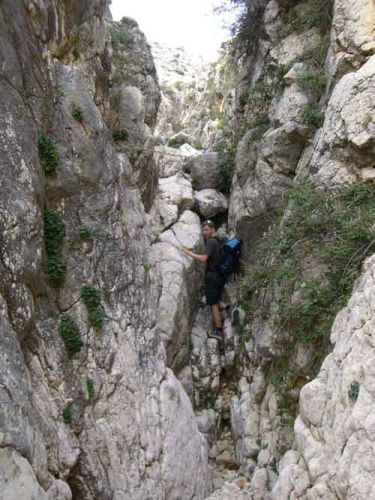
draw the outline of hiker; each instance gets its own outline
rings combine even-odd
[[[222,293],[227,280],[226,276],[220,273],[218,267],[221,260],[219,240],[215,238],[216,232],[214,223],[210,219],[202,222],[203,234],[205,241],[205,254],[197,254],[186,248],[181,248],[180,251],[186,255],[191,257],[195,260],[206,263],[204,281],[204,285],[207,305],[211,306],[212,322],[213,330],[208,333],[208,337],[216,339],[220,341],[224,341],[223,328],[223,319],[222,310],[230,310],[231,306],[222,300]]]

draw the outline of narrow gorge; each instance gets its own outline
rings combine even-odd
[[[215,64],[192,58],[182,49],[148,42],[135,19],[112,20],[109,0],[3,0],[0,5],[1,108],[0,119],[0,500],[212,500],[375,499],[375,387],[375,5],[373,0],[230,0],[241,8],[232,39],[225,43]],[[206,337],[212,321],[203,294],[203,266],[180,252],[181,246],[203,254],[202,220],[213,219],[222,235],[236,235],[243,240],[240,277],[228,284],[229,297],[240,310],[240,323],[233,327],[230,317],[224,320],[225,343]]]

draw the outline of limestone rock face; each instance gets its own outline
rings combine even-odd
[[[375,104],[373,99],[375,84],[375,56],[372,56],[357,72],[346,74],[336,86],[329,101],[323,126],[315,145],[310,162],[313,166],[312,172],[315,182],[328,188],[337,185],[341,185],[346,182],[369,180],[375,178],[373,161],[375,138],[375,125],[374,120]]]
[[[374,453],[372,436],[373,424],[374,347],[373,334],[374,303],[372,299],[375,286],[375,257],[366,260],[364,274],[356,283],[353,294],[346,308],[339,313],[332,328],[331,341],[334,345],[333,352],[325,360],[317,378],[302,389],[300,397],[300,415],[294,425],[297,447],[293,461],[283,464],[279,479],[273,490],[273,498],[282,500],[296,495],[306,498],[315,498],[322,495],[326,498],[371,498],[374,493],[372,462]],[[282,461],[287,461],[287,455]]]
[[[337,42],[342,48],[350,54],[350,49],[355,49],[366,55],[374,53],[375,49],[375,5],[369,0],[358,0],[354,2],[350,2],[346,0],[337,0],[334,5],[334,16],[333,23],[334,35]]]
[[[157,309],[160,291],[159,277],[148,258],[151,240],[147,210],[152,206],[158,184],[156,163],[145,161],[155,156],[151,136],[159,103],[159,93],[150,51],[135,22],[126,21],[128,39],[121,24],[107,24],[108,2],[46,2],[3,2],[0,8],[2,69],[0,115],[1,170],[0,217],[2,256],[0,266],[0,497],[57,500],[83,499],[204,498],[212,491],[207,463],[207,444],[197,426],[191,404],[180,383],[166,367],[166,355],[157,326]],[[59,160],[56,172],[43,171],[38,153],[38,134],[42,133],[52,141],[48,146],[58,152]],[[81,349],[69,350],[61,337],[63,314],[68,315],[74,332],[80,335]],[[193,245],[200,238],[196,214],[186,215],[172,233],[179,235],[181,225],[187,228],[192,240],[182,242]],[[96,324],[80,296],[84,285],[101,300],[95,312]],[[57,239],[61,246],[56,255],[48,253]],[[188,262],[176,249],[183,271]],[[46,272],[63,273],[53,282]],[[187,298],[178,290],[179,306]]]
[[[177,373],[187,364],[188,356],[188,346],[186,340],[190,331],[193,319],[193,312],[195,311],[199,284],[202,278],[199,274],[199,269],[195,265],[191,258],[184,256],[179,249],[183,246],[198,251],[202,246],[202,240],[200,222],[198,216],[187,209],[172,227],[160,235],[160,242],[155,243],[151,248],[150,255],[150,264],[156,267],[155,271],[159,273],[160,287],[160,295],[157,314],[157,331],[166,346],[167,356],[167,364]]]

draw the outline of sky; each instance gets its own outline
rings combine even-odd
[[[219,4],[221,0],[112,0],[111,9],[113,18],[116,22],[124,16],[131,17],[135,19],[146,36],[149,42],[159,42],[171,46],[184,46],[189,53],[211,60],[216,58],[217,51],[223,41],[229,37],[228,30],[223,29],[224,18],[213,15],[213,8]],[[229,20],[227,15],[225,21]]]

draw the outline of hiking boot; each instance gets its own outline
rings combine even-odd
[[[212,338],[217,340],[220,341],[224,341],[224,335],[222,331],[217,329],[215,329],[212,331],[207,332],[207,334],[208,338]]]
[[[238,325],[240,322],[240,311],[238,308],[234,308],[236,309],[233,309],[231,317],[231,324],[233,327],[238,326]]]
[[[233,312],[234,306],[230,304],[226,306],[226,308],[222,311],[223,317],[224,319],[231,318]]]

